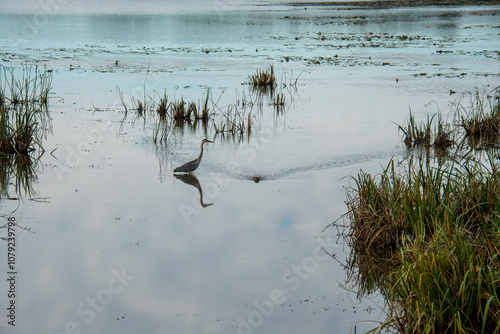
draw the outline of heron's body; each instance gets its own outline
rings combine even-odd
[[[184,164],[174,169],[174,173],[187,173],[191,174],[193,171],[197,169],[201,161],[203,153],[203,144],[209,142],[209,143],[213,143],[213,141],[210,141],[206,139],[202,139],[204,140],[201,143],[201,150],[199,156],[195,159]]]

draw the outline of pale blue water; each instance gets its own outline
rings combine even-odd
[[[0,55],[3,65],[17,67],[25,63],[53,68],[53,91],[50,102],[53,132],[43,140],[45,151],[37,168],[34,196],[45,201],[1,199],[2,214],[15,217],[19,224],[17,228],[16,327],[10,326],[6,315],[0,315],[1,333],[54,333],[78,331],[82,333],[260,333],[347,333],[357,321],[382,320],[380,295],[357,301],[354,293],[341,288],[345,281],[343,267],[317,247],[325,247],[344,262],[349,251],[333,229],[321,234],[322,229],[345,212],[345,188],[350,185],[348,177],[361,170],[376,173],[394,155],[400,158],[404,154],[394,122],[403,123],[410,107],[420,118],[431,112],[449,110],[450,89],[461,92],[498,86],[500,40],[497,7],[358,10],[287,7],[281,4],[230,2],[110,2],[49,2],[57,12],[39,11],[39,2],[1,2],[0,7]],[[238,143],[215,137],[214,130],[175,132],[166,147],[154,147],[152,138],[153,124],[128,117],[122,125],[123,109],[116,90],[119,86],[130,109],[130,97],[168,93],[170,98],[201,99],[208,87],[221,108],[242,99],[248,92],[244,83],[252,72],[273,63],[281,81],[300,76],[296,92],[286,90],[287,112],[279,117],[264,98],[251,139]],[[196,156],[204,136],[216,141],[206,147],[201,167],[195,172],[207,207],[201,208],[198,188],[173,177],[172,169]],[[7,243],[0,241],[0,271],[8,277]],[[1,280],[1,309],[6,310],[8,300],[6,279]],[[358,334],[374,327],[373,322],[356,323]],[[255,175],[263,178],[258,184],[251,180]]]

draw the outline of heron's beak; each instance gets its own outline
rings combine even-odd
[[[207,142],[212,143],[214,143],[214,141],[208,141],[207,139]]]

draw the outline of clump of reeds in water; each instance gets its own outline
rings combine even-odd
[[[170,105],[172,117],[178,124],[182,124],[183,121],[199,120],[206,121],[210,118],[208,102],[209,102],[209,91],[207,90],[206,96],[204,100],[203,104],[200,105],[193,101],[186,103],[182,97],[180,101],[173,101]]]
[[[42,70],[35,66],[36,67],[23,66],[20,68],[8,68],[0,64],[0,105],[6,105],[4,104],[15,105],[20,103],[43,104],[47,104],[52,82],[52,71],[45,68]]]
[[[500,130],[500,103],[498,99],[498,90],[494,89],[495,95],[481,96],[478,91],[470,95],[470,99],[469,103],[463,103],[462,97],[454,105],[453,113],[454,123],[449,123],[445,122],[441,113],[427,116],[426,120],[419,122],[416,121],[415,116],[411,111],[407,121],[398,127],[403,136],[403,142],[408,149],[433,147],[437,153],[445,153],[449,148],[454,147],[458,150],[482,150],[490,148],[499,148]]]
[[[209,99],[209,95],[210,91],[208,89],[205,98],[201,107],[201,112],[200,114],[196,113],[195,116],[196,119],[200,119],[205,121],[209,119],[209,113],[210,109],[208,105]]]
[[[182,96],[180,100],[169,100],[165,92],[162,97],[155,94],[151,97],[144,92],[144,99],[136,99],[132,97],[132,102],[138,115],[143,117],[146,122],[146,115],[151,115],[156,120],[153,130],[154,143],[165,142],[173,131],[182,131],[187,125],[194,132],[200,124],[205,132],[208,128],[208,124],[212,125],[215,133],[222,136],[226,133],[230,133],[240,139],[251,134],[256,111],[262,111],[263,102],[261,92],[271,92],[270,100],[277,113],[283,113],[285,108],[285,96],[282,91],[274,98],[272,93],[276,85],[273,66],[269,66],[267,70],[259,70],[248,78],[252,91],[250,95],[256,100],[247,101],[246,97],[239,102],[222,107],[217,106],[218,101],[212,100],[209,89],[201,101],[186,101]],[[285,89],[296,89],[298,78],[294,78],[291,72],[289,80],[279,84]],[[124,100],[122,92],[118,89],[125,113],[122,123],[127,118],[128,108]],[[263,90],[254,94],[253,87]],[[282,77],[288,78],[288,72],[283,72]]]
[[[47,112],[48,97],[50,90],[52,77],[49,71],[41,71],[37,68],[22,67],[22,69],[10,69],[0,66],[0,97],[1,101],[0,106],[0,154],[23,154],[34,150],[34,144],[40,145],[44,131],[43,127],[45,124],[46,118],[43,114]],[[20,79],[15,77],[20,75]]]
[[[166,96],[166,92],[165,92],[163,97],[161,97],[156,108],[156,111],[160,119],[164,120],[165,119],[166,119],[168,111],[168,97]]]
[[[412,148],[420,146],[431,146],[432,125],[435,115],[431,116],[427,115],[427,121],[419,124],[416,122],[414,114],[413,115],[410,109],[410,114],[407,122],[403,125],[399,125],[399,129],[403,134],[403,141],[408,148]]]
[[[216,133],[224,134],[225,133],[240,134],[238,135],[250,134],[252,126],[251,114],[239,109],[234,105],[229,105],[225,111],[221,111],[221,116],[224,118],[218,124],[214,122],[214,126]]]
[[[172,132],[171,125],[181,128],[186,124],[190,124],[195,129],[197,125],[197,121],[201,121],[206,127],[206,123],[211,117],[210,112],[209,101],[210,91],[207,90],[203,103],[199,104],[193,101],[187,103],[182,96],[180,100],[168,102],[168,98],[165,93],[158,103],[152,101],[151,105],[156,105],[156,114],[160,117],[153,131],[153,138],[155,143],[161,142],[165,142],[169,137]]]
[[[446,156],[446,150],[452,146],[453,146],[455,138],[453,129],[450,124],[444,122],[441,114],[438,114],[438,123],[435,127],[433,144],[434,148],[438,154],[436,155],[442,156]]]
[[[427,158],[400,171],[395,166],[394,160],[378,177],[362,173],[355,178],[355,184],[348,196],[349,220],[348,240],[354,252],[358,252],[356,265],[367,258],[370,263],[377,263],[379,258],[384,260],[386,272],[377,273],[380,288],[386,300],[389,318],[377,329],[381,331],[390,329],[405,333],[426,333],[467,332],[500,333],[500,263],[499,259],[500,241],[500,171],[494,157],[487,159],[470,159],[433,166]],[[367,282],[366,278],[357,278],[358,281]],[[371,271],[360,271],[365,275]]]
[[[379,290],[386,300],[387,320],[372,332],[431,333],[500,333],[500,210],[500,166],[498,160],[498,130],[496,126],[500,103],[496,96],[482,97],[476,92],[468,105],[459,102],[455,106],[455,123],[445,123],[440,113],[429,117],[419,124],[411,112],[406,123],[399,127],[405,144],[410,150],[412,159],[400,167],[392,160],[382,173],[374,176],[362,172],[353,178],[354,185],[347,195],[349,225],[344,235],[351,248],[347,269],[348,283],[358,286],[358,296]],[[427,150],[413,150],[430,147],[445,150],[452,146],[462,151],[451,158],[447,155],[436,161],[429,156]],[[464,143],[470,143],[473,139],[481,142],[464,150]],[[481,130],[473,131],[474,126]]]
[[[497,144],[500,134],[500,103],[498,93],[494,96],[488,95],[482,97],[478,90],[474,93],[470,93],[470,103],[464,104],[461,99],[456,103],[457,117],[457,121],[462,128],[471,145],[478,147],[493,146]]]
[[[276,78],[274,73],[274,69],[273,65],[269,65],[266,70],[259,69],[253,74],[249,76],[249,83],[254,90],[259,92],[263,94],[270,93],[272,94],[276,85]]]
[[[187,119],[186,114],[185,103],[182,97],[181,100],[177,101],[173,101],[171,104],[172,116],[175,121],[180,122],[183,120]]]

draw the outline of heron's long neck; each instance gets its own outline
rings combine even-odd
[[[201,150],[199,155],[197,159],[199,161],[201,161],[203,153],[203,144],[205,143],[204,141],[201,145]]]

